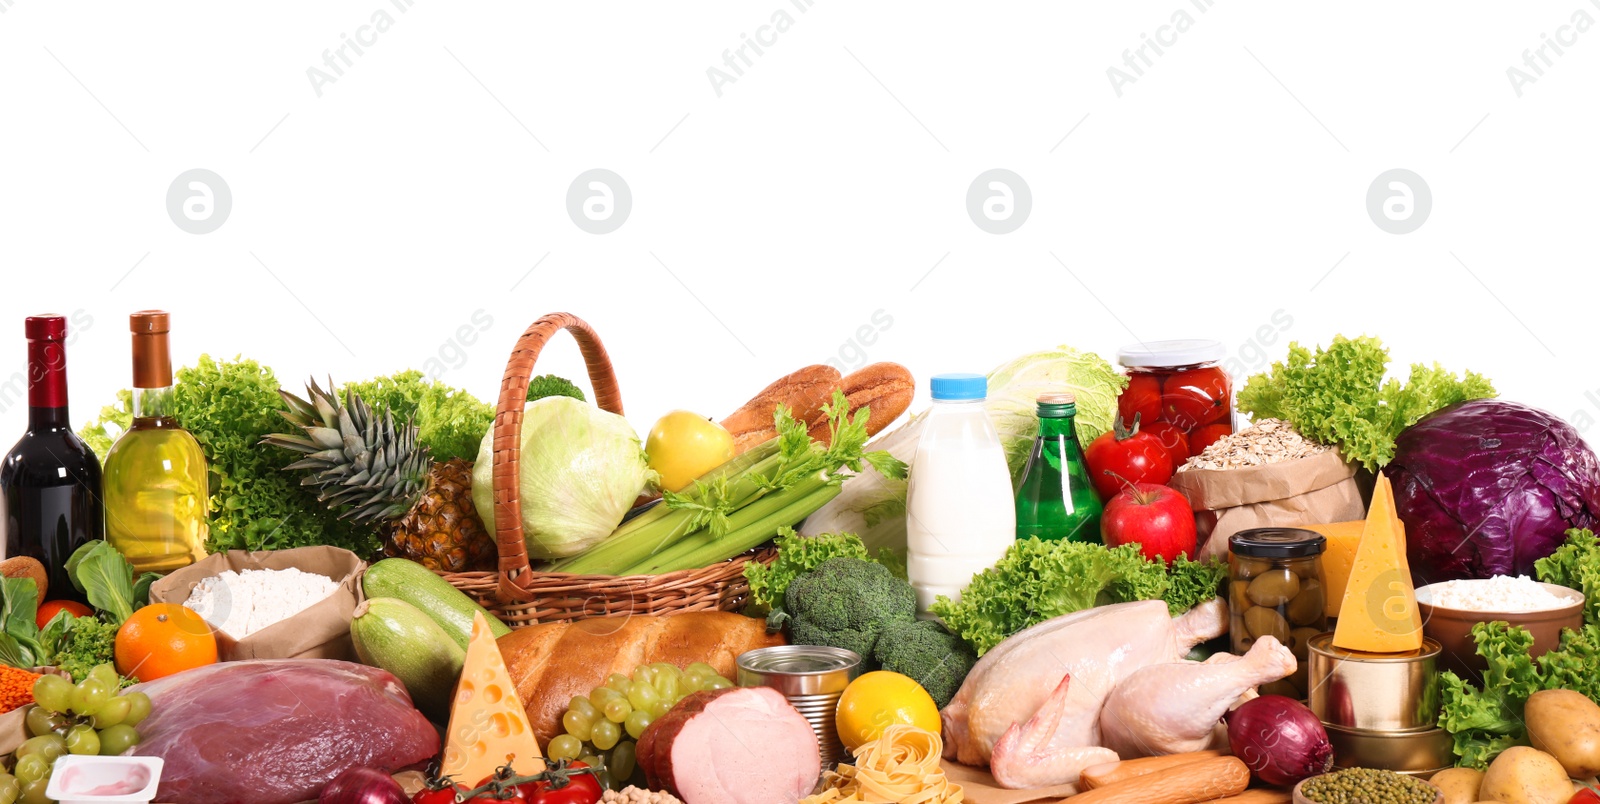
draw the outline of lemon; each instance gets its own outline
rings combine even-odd
[[[864,674],[850,683],[841,695],[836,712],[836,727],[839,738],[847,750],[853,751],[860,746],[878,738],[887,727],[896,724],[907,724],[938,734],[942,728],[937,706],[931,696],[913,679],[903,674],[887,671],[876,671]]]

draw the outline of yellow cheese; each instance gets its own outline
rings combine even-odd
[[[1324,535],[1327,545],[1321,561],[1326,616],[1332,618],[1338,617],[1359,542],[1366,525],[1365,520],[1295,526]]]
[[[1423,636],[1420,616],[1405,554],[1403,527],[1396,517],[1390,481],[1380,474],[1348,579],[1333,642],[1336,647],[1346,650],[1379,653],[1398,653],[1421,649]]]
[[[519,774],[527,775],[543,771],[546,767],[526,713],[509,675],[502,655],[483,615],[479,612],[475,616],[465,660],[452,705],[441,771],[460,784],[472,786],[493,773],[511,757],[514,770]]]

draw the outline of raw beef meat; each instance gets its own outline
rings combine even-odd
[[[133,687],[151,696],[152,712],[137,728],[143,739],[130,753],[164,758],[164,767],[156,800],[189,804],[289,804],[316,798],[324,785],[349,767],[367,767],[392,772],[425,762],[439,752],[439,733],[414,707],[402,684],[390,672],[342,661],[306,659],[226,662],[195,669]]]
[[[650,725],[637,742],[637,759],[652,789],[665,789],[689,804],[794,804],[811,792],[820,774],[820,757],[816,736],[807,720],[776,691],[765,686],[696,692],[686,697],[668,713]]]

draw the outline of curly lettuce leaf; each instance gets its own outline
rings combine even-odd
[[[493,424],[494,408],[465,391],[452,388],[437,380],[429,381],[420,371],[408,370],[390,376],[346,384],[341,393],[346,395],[352,388],[367,402],[377,409],[390,409],[397,422],[412,421],[418,428],[417,443],[429,449],[434,460],[443,461],[458,458],[469,461],[476,459],[482,439]],[[582,399],[581,390],[575,398]]]
[[[1535,562],[1535,573],[1540,581],[1560,585],[1583,592],[1585,596],[1584,621],[1586,625],[1600,625],[1600,540],[1591,530],[1574,528],[1566,531],[1566,541],[1550,555]]]
[[[1030,626],[1058,616],[1101,605],[1144,599],[1161,599],[1168,591],[1168,578],[1163,564],[1144,560],[1135,544],[1110,549],[1094,544],[1044,540],[1032,537],[1015,542],[994,566],[974,576],[958,602],[942,596],[931,607],[951,631],[962,637],[980,656],[1011,635]]]
[[[1237,394],[1237,409],[1258,418],[1283,418],[1304,436],[1322,444],[1338,446],[1344,457],[1375,471],[1392,460],[1398,433],[1433,411],[1463,401],[1497,395],[1489,379],[1468,370],[1461,378],[1439,365],[1412,364],[1406,383],[1386,378],[1390,355],[1378,338],[1365,336],[1352,339],[1337,335],[1329,345],[1314,352],[1291,342],[1285,362],[1274,363],[1268,372],[1251,376]]]
[[[1162,598],[1167,601],[1171,613],[1176,616],[1200,604],[1219,596],[1228,577],[1228,565],[1221,561],[1191,561],[1180,554],[1167,568],[1168,587]]]

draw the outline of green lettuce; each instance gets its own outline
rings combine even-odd
[[[1322,444],[1337,446],[1345,458],[1375,472],[1393,458],[1398,433],[1431,412],[1459,402],[1497,396],[1492,383],[1483,376],[1467,370],[1462,378],[1438,365],[1412,364],[1406,384],[1386,377],[1390,355],[1378,338],[1365,336],[1352,339],[1337,335],[1328,347],[1313,352],[1291,341],[1286,361],[1273,364],[1269,372],[1252,376],[1237,394],[1237,409],[1258,418],[1277,418],[1287,420],[1301,435]]]
[[[1139,600],[1165,600],[1174,615],[1216,596],[1224,574],[1221,564],[1175,561],[1170,575],[1165,563],[1146,560],[1134,544],[1109,549],[1097,544],[1044,540],[1032,537],[1015,542],[994,566],[973,577],[958,602],[942,596],[932,605],[932,612],[981,656],[1012,634],[1048,619],[1097,606]]]
[[[1550,555],[1535,562],[1535,573],[1540,581],[1560,585],[1583,592],[1585,597],[1584,622],[1591,625],[1600,624],[1600,539],[1589,529],[1571,529],[1566,532],[1566,541]]]
[[[429,449],[433,460],[444,461],[458,458],[469,461],[476,459],[480,442],[493,424],[495,408],[464,391],[452,388],[437,380],[428,381],[420,371],[408,370],[390,376],[346,384],[341,394],[344,398],[353,389],[376,410],[390,409],[397,423],[411,421],[418,427],[417,443]]]

